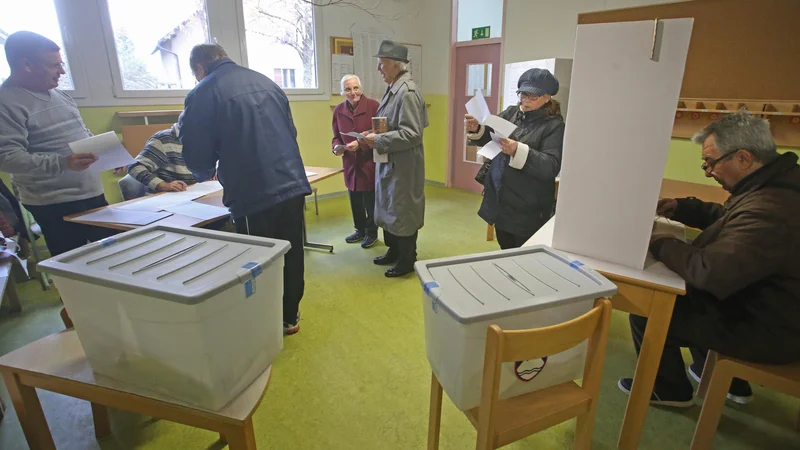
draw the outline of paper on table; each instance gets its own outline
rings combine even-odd
[[[205,195],[203,192],[186,192],[171,192],[158,195],[149,196],[144,199],[125,205],[116,207],[114,209],[132,211],[145,211],[156,212],[161,211],[168,207],[188,202]]]
[[[88,168],[94,171],[108,170],[126,166],[132,164],[134,160],[123,146],[117,137],[115,132],[111,131],[106,133],[69,143],[69,145],[73,153],[94,153],[99,159]]]
[[[187,188],[186,192],[199,193],[205,195],[222,190],[224,189],[219,181],[214,180],[201,183],[197,183]]]
[[[112,207],[108,207],[97,211],[83,215],[76,219],[87,222],[103,222],[124,224],[133,225],[146,225],[170,216],[173,213],[163,212],[135,211],[129,210],[124,210]]]
[[[313,172],[305,171],[305,173],[307,177],[311,177],[316,175],[319,173]]]
[[[198,202],[190,201],[182,204],[168,206],[165,210],[177,214],[204,220],[211,220],[226,217],[229,213],[227,208],[204,204]]]

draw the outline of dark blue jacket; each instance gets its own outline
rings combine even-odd
[[[257,213],[289,199],[311,193],[296,138],[297,132],[292,119],[288,99],[280,87],[264,75],[236,64],[227,57],[213,62],[209,67],[207,76],[186,96],[180,131],[184,160],[198,181],[205,181],[213,176],[219,161],[218,172],[219,180],[224,188],[223,202],[235,218]]]

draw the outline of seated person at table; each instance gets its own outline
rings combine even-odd
[[[688,373],[699,382],[708,350],[749,362],[765,364],[786,364],[800,361],[800,289],[800,213],[797,208],[800,203],[800,170],[795,153],[778,154],[767,121],[745,112],[726,115],[696,134],[692,141],[702,145],[702,169],[707,177],[713,177],[731,195],[724,205],[704,202],[695,198],[663,199],[658,202],[657,214],[704,231],[690,244],[666,235],[653,235],[649,248],[655,257],[686,280],[686,295],[677,297],[650,404],[683,407],[692,406],[693,389],[686,374],[680,348],[688,346],[694,358]],[[734,378],[727,397],[740,405],[749,402],[753,395],[749,383]],[[630,323],[636,351],[640,350],[647,319],[631,314]],[[619,388],[629,394],[633,380],[627,378],[619,381]]]
[[[180,129],[177,122],[171,128],[157,132],[149,139],[141,152],[135,159],[136,161],[127,168],[128,174],[147,187],[149,192],[172,192],[185,191],[188,186],[197,182],[185,163],[182,154],[182,145],[178,137]]]

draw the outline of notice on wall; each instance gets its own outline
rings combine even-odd
[[[341,93],[341,81],[345,75],[351,74],[355,74],[354,60],[354,56],[350,55],[333,54],[332,57],[331,84],[331,94],[337,94]]]
[[[362,91],[367,97],[372,98],[380,102],[386,89],[386,85],[383,81],[379,72],[377,72],[377,60],[374,55],[378,54],[380,47],[381,41],[388,39],[388,35],[366,32],[353,32],[354,72],[360,77],[362,84]]]

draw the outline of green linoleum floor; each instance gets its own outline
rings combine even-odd
[[[385,279],[382,268],[372,264],[371,259],[386,250],[381,244],[368,251],[342,241],[352,230],[347,197],[320,200],[320,217],[314,215],[312,206],[307,213],[310,240],[336,244],[336,254],[306,250],[306,294],[300,309],[303,317],[300,334],[286,338],[284,351],[274,363],[273,377],[262,405],[254,415],[256,439],[260,449],[423,449],[426,441],[430,373],[425,354],[420,285],[414,275],[401,279]],[[113,436],[95,441],[88,403],[41,391],[40,396],[58,449],[219,449],[216,433],[117,411],[112,412]],[[756,398],[749,406],[727,406],[717,436],[716,449],[800,449],[800,437],[793,429],[800,401],[754,386]],[[495,242],[485,242],[485,225],[475,214],[481,197],[462,191],[429,186],[426,222],[419,239],[419,259],[429,259],[498,249]],[[633,374],[635,358],[625,313],[614,312],[593,442],[594,449],[615,449],[627,397],[616,388],[616,379]],[[21,315],[0,314],[0,355],[62,328],[58,314],[60,307],[56,291],[43,292],[34,280],[19,285],[24,311]],[[700,406],[685,410],[649,408],[640,449],[688,449]],[[473,449],[475,433],[464,416],[445,398],[443,411],[441,449]],[[569,421],[507,447],[513,449],[570,449],[575,422]],[[12,408],[0,426],[0,450],[28,448]],[[4,386],[0,395],[10,405]]]

